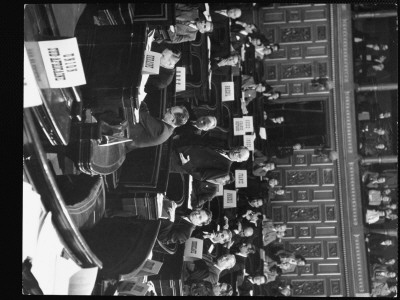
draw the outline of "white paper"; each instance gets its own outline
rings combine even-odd
[[[236,188],[247,187],[247,170],[235,170],[235,186]]]
[[[266,129],[264,127],[260,127],[259,132],[260,137],[265,140],[267,140],[267,136]]]
[[[142,73],[145,74],[149,74],[153,75],[155,74],[159,74],[160,62],[160,60],[162,56],[162,54],[155,52],[146,50],[143,64]]]
[[[32,68],[31,64],[28,57],[26,48],[24,46],[24,93],[23,98],[24,104],[24,108],[27,107],[42,105],[41,95],[40,94],[36,81]]]
[[[185,243],[184,256],[184,260],[186,261],[190,261],[198,259],[202,259],[203,251],[203,241],[202,239],[194,238],[189,238]]]
[[[50,88],[64,88],[83,85],[87,83],[86,82],[84,71],[76,38],[69,38],[69,39],[45,41],[38,42],[46,73]]]
[[[235,190],[226,190],[225,188],[224,192],[223,203],[223,208],[233,208],[237,207],[237,194]]]
[[[234,99],[234,83],[232,82],[222,82],[221,85],[221,93],[222,93],[221,97],[223,102],[226,101],[233,101]]]
[[[186,90],[186,68],[184,67],[176,67],[176,92],[182,91]]]
[[[118,287],[118,291],[119,295],[125,295],[140,296],[144,296],[149,288],[149,286],[145,283],[136,282],[130,281],[123,281]]]
[[[254,151],[254,136],[252,135],[244,135],[243,138],[243,145],[249,149],[250,151]]]
[[[244,119],[242,118],[233,118],[234,135],[236,136],[239,135],[243,135],[245,134],[244,123]]]
[[[245,132],[252,132],[254,131],[253,122],[253,117],[251,116],[245,116],[243,117],[244,123],[244,128]]]

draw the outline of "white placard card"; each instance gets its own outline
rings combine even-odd
[[[118,293],[119,295],[130,296],[144,296],[149,288],[149,286],[145,283],[136,282],[130,281],[123,281],[119,284],[118,289]]]
[[[244,128],[245,132],[252,132],[254,131],[253,122],[253,117],[251,116],[245,116],[243,117],[244,123]]]
[[[243,138],[243,145],[249,149],[250,151],[254,151],[254,136],[252,135],[244,135]]]
[[[83,85],[86,84],[86,80],[78,46],[76,38],[69,38],[69,39],[45,41],[38,42],[40,50],[47,76],[50,88],[64,88]]]
[[[233,101],[234,99],[234,83],[232,82],[223,82],[221,83],[222,101]]]
[[[155,52],[146,50],[143,64],[142,73],[145,74],[149,74],[153,75],[155,74],[159,74],[160,62],[162,55],[162,54]]]
[[[264,127],[260,127],[259,132],[259,136],[260,134],[261,139],[267,140],[267,136],[266,129]]]
[[[203,241],[202,239],[194,238],[189,238],[185,243],[184,256],[184,260],[187,261],[191,261],[199,259],[202,259],[203,251]]]
[[[33,71],[28,57],[26,48],[24,46],[24,93],[23,95],[24,107],[28,107],[41,105],[43,104],[41,98],[39,91]]]
[[[176,67],[176,92],[178,92],[186,90],[186,68],[184,67]]]
[[[238,188],[247,187],[247,170],[235,170],[235,187]]]
[[[228,190],[224,189],[223,206],[223,208],[233,208],[237,207],[237,194],[235,190]]]
[[[244,121],[243,118],[233,118],[234,133],[235,137],[237,135],[244,135],[245,133],[244,125]]]

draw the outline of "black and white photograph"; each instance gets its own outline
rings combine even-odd
[[[398,273],[398,2],[393,0],[354,2],[355,3],[303,2],[299,3],[239,2],[180,3],[142,2],[120,3],[40,3],[23,5],[24,39],[23,72],[22,291],[22,295],[144,296],[255,296],[288,297],[397,297]]]

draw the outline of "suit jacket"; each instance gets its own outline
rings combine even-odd
[[[165,41],[163,42],[170,43],[179,43],[188,42],[196,40],[197,33],[199,32],[197,28],[194,28],[188,25],[180,24],[176,24],[175,27],[175,32],[173,32],[169,29],[168,28],[168,33],[171,41]]]
[[[189,239],[192,233],[196,227],[195,225],[187,221],[181,217],[175,218],[175,222],[172,222],[166,219],[161,220],[161,225],[160,230],[158,235],[158,239],[161,243],[165,244],[169,244],[176,243],[180,244],[184,243],[188,239]]]
[[[176,3],[175,6],[175,16],[176,20],[181,21],[194,21],[199,18],[199,8],[197,4],[193,5],[189,3]]]
[[[226,275],[228,274],[235,273],[235,272],[242,273],[245,268],[246,261],[247,257],[244,257],[240,255],[235,254],[236,262],[234,266],[230,269],[226,269],[221,272],[220,277],[221,278]]]
[[[230,169],[232,161],[227,158],[223,156],[215,150],[211,148],[203,146],[196,145],[180,147],[177,150],[178,153],[182,153],[186,158],[189,154],[190,161],[181,167],[180,159],[178,154],[175,154],[178,158],[173,161],[174,167],[178,172],[186,173],[192,175],[194,179],[202,181],[209,179],[214,179],[229,174]]]
[[[251,295],[249,294],[250,290],[253,290],[254,286],[254,284],[250,282],[249,277],[250,276],[246,276],[243,281],[242,285],[238,287],[240,297],[241,296],[246,296]]]
[[[218,188],[218,186],[214,184],[210,183],[206,181],[201,181],[194,179],[192,183],[192,191],[191,204],[193,208],[201,208],[207,202],[211,201],[215,196],[217,192]]]
[[[133,141],[125,144],[126,150],[126,154],[136,148],[141,148],[155,146],[163,143],[173,134],[174,128],[166,123],[159,119],[155,118],[149,114],[149,111],[145,102],[142,102],[141,107],[140,105],[139,123],[130,125],[130,137]]]
[[[209,255],[205,254],[201,260],[195,261],[195,268],[188,278],[189,282],[197,280],[201,280],[208,281],[213,284],[218,283],[219,278],[221,271],[221,270],[216,267],[214,261]]]

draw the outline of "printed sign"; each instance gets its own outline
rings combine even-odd
[[[144,296],[147,292],[149,288],[149,286],[145,283],[136,282],[130,281],[123,281],[119,284],[118,289],[118,294],[128,296],[128,295],[137,296]]]
[[[33,71],[28,56],[26,48],[24,46],[24,96],[23,94],[24,107],[29,107],[41,105],[43,104],[41,98]]]
[[[176,67],[176,92],[178,92],[186,90],[186,68],[184,67]]]
[[[142,70],[143,75],[144,74],[159,74],[160,62],[162,55],[162,54],[155,52],[146,50],[145,53],[144,62]]]
[[[234,99],[234,83],[232,82],[223,82],[221,83],[222,101],[233,101]]]
[[[245,133],[244,125],[244,121],[243,118],[233,118],[234,133],[235,137],[237,135],[244,135]]]
[[[266,129],[264,127],[260,127],[259,132],[259,136],[260,134],[261,139],[267,140],[267,136]]]
[[[253,122],[253,117],[251,116],[245,116],[243,117],[244,123],[244,128],[245,132],[252,132],[254,131]]]
[[[185,243],[184,256],[184,260],[187,261],[191,261],[199,259],[202,259],[203,251],[203,241],[202,239],[194,238],[189,238]]]
[[[46,72],[42,57],[39,46],[38,42],[24,42],[28,58],[37,84],[39,88],[46,89],[50,88],[46,74]]]
[[[223,208],[233,208],[237,207],[237,197],[236,193],[237,194],[235,190],[226,190],[225,188],[224,192],[223,203]]]
[[[219,184],[218,187],[217,191],[215,196],[222,196],[223,194],[223,185]]]
[[[243,145],[249,149],[250,151],[254,151],[254,139],[255,139],[254,135],[244,135],[243,138]]]
[[[135,280],[135,278],[140,277],[146,276],[157,275],[163,264],[162,262],[147,259],[143,266],[139,269],[135,269],[133,272],[126,274],[120,275],[120,280],[126,281]]]
[[[64,88],[83,85],[86,84],[86,81],[76,37],[70,39],[43,41],[38,42],[47,77],[50,88]]]
[[[235,187],[238,188],[247,187],[247,170],[235,170]]]

